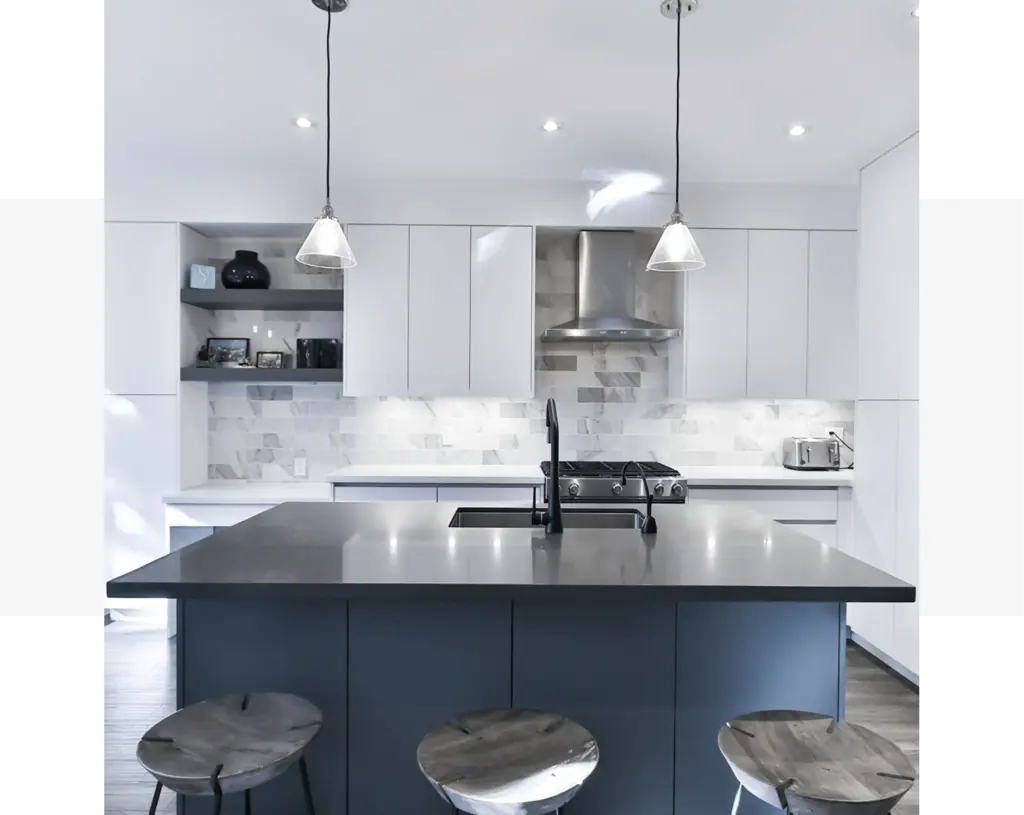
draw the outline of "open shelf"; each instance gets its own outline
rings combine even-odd
[[[182,288],[180,302],[208,310],[273,310],[296,311],[343,311],[344,291],[339,289],[198,289]]]
[[[191,366],[181,368],[181,381],[232,382],[248,382],[253,383],[276,382],[324,382],[329,383],[342,382],[342,369],[316,369],[296,368],[278,369],[256,368],[204,368]]]

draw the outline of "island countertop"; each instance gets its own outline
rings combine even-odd
[[[668,597],[676,600],[895,602],[913,602],[916,590],[911,585],[745,508],[723,505],[655,505],[659,533],[645,537],[635,530],[567,529],[560,536],[547,536],[542,528],[448,528],[458,503],[393,502],[381,503],[285,503],[108,582],[107,596],[230,599],[327,599],[408,597],[457,598],[568,596]]]

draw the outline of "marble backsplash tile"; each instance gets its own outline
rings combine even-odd
[[[789,435],[825,435],[828,428],[841,427],[853,445],[853,403],[804,400],[699,402],[668,399],[668,344],[570,343],[536,345],[535,399],[528,401],[449,399],[345,398],[340,384],[270,386],[211,384],[209,388],[209,477],[257,480],[295,480],[295,460],[305,460],[307,480],[317,480],[345,464],[534,464],[548,457],[543,408],[547,397],[556,398],[562,427],[562,458],[659,460],[670,465],[780,465],[782,440]],[[574,316],[576,271],[575,234],[543,229],[537,235],[537,332]],[[259,315],[237,313],[214,325],[220,336],[252,336],[255,350],[293,349],[295,336],[340,336],[340,315]],[[640,273],[637,277],[636,315],[671,325],[674,276]],[[642,236],[638,246],[638,262],[645,261],[657,236]]]

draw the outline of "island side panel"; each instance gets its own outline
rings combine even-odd
[[[355,601],[350,602],[349,637],[349,814],[374,815],[381,813],[415,813],[419,815],[450,815],[450,806],[433,790],[418,768],[415,751],[421,739],[431,729],[464,712],[487,707],[508,707],[511,697],[511,601]]]
[[[843,683],[841,647],[845,643],[844,618],[841,603],[708,603],[679,603],[676,656],[676,814],[730,812],[738,784],[717,747],[717,732],[728,720],[748,712],[767,709],[797,709],[838,716]],[[742,815],[778,815],[778,810],[749,795],[744,795],[739,810]]]
[[[318,706],[324,715],[322,731],[310,746],[307,757],[312,791],[318,815],[346,815],[347,684],[347,610],[345,602],[281,601],[226,601],[189,599],[179,602],[179,626],[177,644],[179,706],[227,694],[266,691],[290,692],[305,697]],[[252,792],[254,812],[300,812],[303,802],[299,770],[292,768],[278,778]],[[212,815],[213,797],[179,797],[179,815]],[[231,795],[224,797],[222,815],[243,815],[243,796]]]
[[[513,608],[513,705],[517,707],[533,707],[560,713],[588,728],[597,740],[600,753],[598,767],[566,810],[595,815],[620,815],[631,812],[647,815],[673,815],[674,680],[676,607],[674,602],[544,601],[516,601]]]

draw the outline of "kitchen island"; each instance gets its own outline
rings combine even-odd
[[[717,730],[726,720],[751,710],[786,706],[842,717],[845,679],[846,602],[913,602],[914,587],[788,528],[739,507],[657,505],[658,535],[642,536],[621,508],[592,507],[598,528],[574,528],[566,508],[566,532],[555,537],[522,525],[523,514],[508,517],[509,526],[487,526],[495,516],[464,514],[458,527],[449,526],[460,504],[395,502],[385,504],[285,503],[107,583],[108,596],[177,598],[178,706],[226,693],[278,690],[304,695],[321,708],[326,722],[308,757],[318,814],[411,812],[444,815],[449,810],[418,772],[414,749],[427,730],[460,712],[492,706],[536,707],[563,713],[591,730],[601,747],[601,763],[571,806],[582,813],[666,815],[728,811],[735,791],[734,779],[715,747]],[[299,783],[288,774],[262,789],[253,804],[271,811],[294,805]],[[192,798],[178,805],[185,814],[212,812],[212,800]],[[774,810],[746,797],[743,815]],[[241,812],[241,802],[225,801],[225,812]]]

